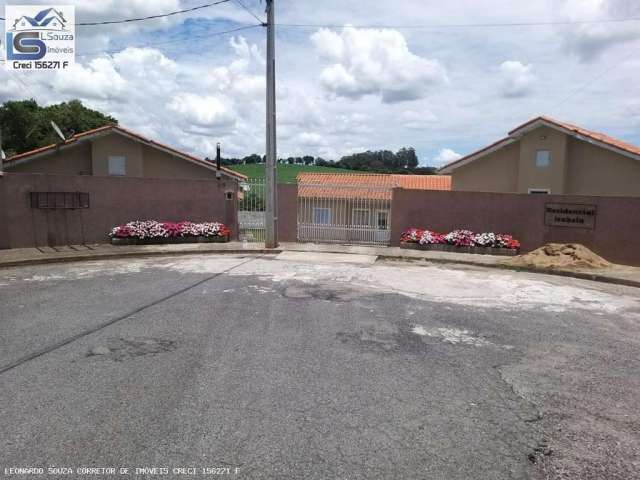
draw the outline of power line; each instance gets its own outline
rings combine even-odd
[[[241,1],[242,0],[235,0],[233,1],[245,10],[260,23],[260,25],[264,26],[266,25],[264,21]]]
[[[123,48],[111,50],[106,50],[87,52],[76,55],[76,58],[81,58],[89,56],[93,56],[103,54],[111,54],[118,53],[128,48],[144,48],[164,45],[177,43],[199,39],[213,37],[250,29],[261,27],[261,25],[247,25],[223,31],[220,31],[202,35],[189,35],[189,37],[159,42],[153,42],[140,45],[129,45]]]
[[[8,68],[0,70],[6,72],[8,77],[16,80],[24,86],[26,90],[30,93],[33,99],[36,99],[37,96],[31,88],[26,82],[24,79],[22,79],[19,73],[15,73],[15,71]]]
[[[168,17],[191,12],[228,2],[231,0],[218,0],[218,1],[189,8],[170,12],[162,14],[127,19],[95,22],[82,22],[74,24],[77,26],[93,26],[117,24],[136,22],[155,19]],[[6,21],[5,17],[0,17],[0,20]]]
[[[298,28],[336,28],[371,29],[428,29],[451,28],[477,28],[512,27],[539,26],[556,26],[569,25],[600,24],[617,23],[636,22],[640,21],[640,17],[634,17],[632,18],[606,19],[602,20],[550,21],[520,22],[490,23],[472,23],[450,24],[434,24],[412,25],[361,25],[327,24],[292,24],[280,23],[276,24],[277,27]]]
[[[86,22],[76,23],[76,26],[91,26],[106,25],[127,23],[136,22],[155,19],[168,17],[191,12],[228,2],[231,0],[218,0],[218,1],[186,9],[174,11],[168,13],[148,16],[142,17],[119,20],[95,22]]]
[[[639,51],[634,51],[629,54],[609,65],[604,69],[594,76],[571,91],[564,97],[559,101],[553,105],[550,110],[554,111],[569,100],[574,96],[580,93],[610,72],[611,71],[620,66],[620,63],[638,55]]]
[[[300,28],[353,28],[357,29],[364,28],[417,29],[460,28],[484,28],[538,26],[552,26],[619,23],[636,22],[640,21],[640,17],[632,17],[628,18],[620,18],[593,20],[571,20],[549,21],[515,22],[475,23],[430,24],[414,25],[372,25],[316,24],[292,24],[281,23],[275,25],[279,27]],[[109,21],[76,23],[77,26],[95,26],[136,22],[167,17],[195,11],[228,2],[232,0],[218,0],[218,1],[186,9],[156,15],[127,19]],[[263,25],[263,20],[239,0],[233,0]],[[0,17],[0,21],[5,21],[5,17]]]

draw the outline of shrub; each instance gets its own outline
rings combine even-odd
[[[146,221],[133,221],[113,228],[109,234],[110,237],[121,238],[135,238],[139,239],[154,238],[187,237],[196,236],[213,237],[230,235],[231,231],[228,227],[221,223],[214,222],[196,223],[184,221],[178,223],[168,222],[159,222],[152,220]]]

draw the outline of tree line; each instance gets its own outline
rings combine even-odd
[[[420,167],[415,149],[411,147],[403,147],[396,152],[385,150],[360,152],[345,156],[336,161],[308,155],[302,156],[282,158],[277,159],[279,164],[302,165],[312,165],[345,169],[373,173],[390,173],[435,174],[435,167]],[[266,162],[266,157],[255,154],[239,158],[221,158],[221,164],[228,166],[247,164],[262,164]]]
[[[60,140],[49,123],[53,120],[67,137],[79,133],[109,124],[118,124],[117,119],[86,107],[78,100],[45,106],[38,105],[36,101],[32,99],[21,101],[8,101],[0,105],[0,126],[2,133],[2,149],[9,156],[52,144],[58,143]],[[398,173],[431,174],[436,173],[433,167],[419,167],[418,158],[413,147],[403,148],[395,152],[389,150],[369,151],[343,156],[337,161],[309,155],[283,158],[277,159],[280,164],[332,167],[374,173]],[[220,162],[224,165],[253,164],[265,163],[265,157],[255,153],[241,158],[222,158]]]
[[[67,137],[79,133],[109,124],[118,124],[117,119],[86,107],[78,100],[45,106],[39,106],[34,99],[21,101],[8,101],[0,106],[0,127],[2,131],[2,148],[8,156],[28,151],[45,146],[57,143],[61,141],[53,129],[50,122],[54,121]]]

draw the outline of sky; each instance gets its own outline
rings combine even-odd
[[[323,0],[276,0],[277,140],[279,157],[314,155],[329,159],[364,150],[415,148],[422,165],[441,166],[503,137],[510,130],[536,116],[547,115],[640,145],[640,4],[638,0],[457,0],[449,3],[436,0]],[[201,157],[215,155],[215,144],[220,141],[225,158],[265,152],[265,62],[266,32],[248,10],[263,19],[265,2],[257,0],[233,0],[226,3],[157,20],[99,27],[76,26],[76,66],[65,72],[10,72],[0,63],[0,101],[34,98],[43,105],[79,98],[87,105],[117,118],[122,126]],[[201,5],[211,0],[56,0],[55,4],[75,4],[77,22],[106,21],[160,14]],[[0,16],[4,17],[4,4],[52,4],[39,0],[0,2]],[[638,21],[607,22],[603,20],[634,19]],[[525,23],[555,23],[533,26]],[[0,55],[4,59],[4,40]]]

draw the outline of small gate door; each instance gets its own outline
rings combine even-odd
[[[340,183],[298,182],[298,215],[297,235],[298,241],[305,242],[334,243],[368,245],[390,245],[391,186],[375,186],[350,183],[346,174]]]
[[[265,242],[265,178],[259,178],[257,179],[250,179],[241,183],[238,212],[239,240],[245,242]]]

